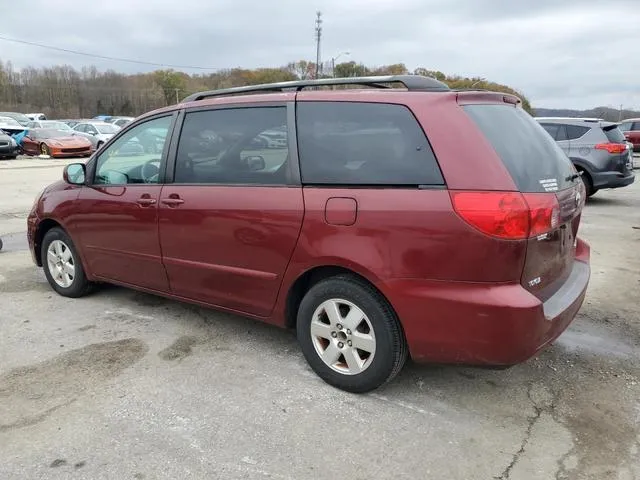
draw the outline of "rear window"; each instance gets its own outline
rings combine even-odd
[[[432,150],[424,133],[411,112],[404,106],[387,104],[342,102],[299,102],[297,106],[297,129],[302,181],[307,184],[352,185],[396,185],[400,186],[443,185],[444,181]]]
[[[610,125],[612,126],[603,127],[603,130],[607,138],[610,143],[625,143],[626,141],[624,135],[617,125]]]
[[[568,158],[557,144],[533,118],[523,110],[509,105],[467,105],[463,107],[465,111],[473,120],[486,137],[493,147],[512,177],[517,188],[522,192],[545,192],[561,190],[572,185],[572,177],[575,173],[575,169]]]

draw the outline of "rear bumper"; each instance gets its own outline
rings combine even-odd
[[[607,172],[592,172],[591,174],[594,188],[598,189],[609,188],[617,188],[626,186],[632,184],[635,179],[635,175],[632,171],[626,175],[620,172],[614,171],[609,171]]]
[[[588,245],[579,240],[577,254],[573,270],[565,283],[547,302],[542,302],[518,284],[487,284],[456,282],[442,282],[413,279],[396,280],[386,283],[384,288],[402,323],[412,358],[417,362],[451,363],[475,365],[507,366],[517,364],[530,358],[560,335],[574,319],[584,300],[590,274]]]

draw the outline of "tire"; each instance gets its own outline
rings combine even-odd
[[[594,189],[592,180],[590,176],[586,171],[580,169],[581,175],[580,177],[584,185],[587,198],[592,196],[599,190],[595,189]]]
[[[76,248],[71,239],[65,231],[59,228],[53,228],[46,233],[42,242],[41,255],[44,273],[51,287],[59,294],[66,297],[77,298],[88,294],[92,288],[92,284],[87,280],[86,275]],[[68,269],[65,271],[65,264]]]
[[[311,287],[302,300],[297,315],[297,337],[306,360],[319,377],[332,386],[353,393],[363,393],[378,388],[392,379],[400,372],[407,358],[407,345],[397,316],[385,298],[369,284],[351,275],[340,275],[323,280]],[[332,320],[326,312],[333,310]],[[351,346],[351,341],[363,348]],[[353,319],[349,319],[349,313],[354,313]],[[320,355],[325,354],[326,361]]]
[[[96,147],[96,151],[100,149],[104,144],[105,143],[101,141],[97,143]]]
[[[42,155],[51,156],[51,153],[49,148],[45,143],[41,143],[40,146],[40,152]]]

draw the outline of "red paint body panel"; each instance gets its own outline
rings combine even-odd
[[[281,187],[255,187],[167,185],[163,188],[161,198],[178,195],[185,202],[175,207],[160,204],[159,232],[164,260],[173,294],[261,316],[268,316],[273,308],[283,276],[299,236],[304,210],[301,188]]]
[[[632,130],[630,131],[624,132],[624,135],[627,140],[632,143],[634,147],[634,151],[640,151],[640,130]]]
[[[304,187],[305,213],[304,225],[290,268],[300,272],[324,264],[336,264],[350,268],[356,266],[374,279],[409,278],[498,282],[519,281],[523,265],[526,242],[499,241],[482,234],[466,224],[453,211],[447,190],[428,190],[385,188],[371,189],[344,189]],[[344,197],[350,194],[358,203],[358,221],[351,227],[328,225],[325,220],[325,206],[329,198]]]
[[[76,202],[74,212],[70,219],[72,223],[71,234],[82,251],[86,260],[86,265],[93,276],[103,279],[112,279],[155,290],[169,292],[169,284],[162,261],[158,233],[158,200],[161,188],[159,185],[128,185],[124,186],[83,187]],[[148,199],[157,201],[149,205],[137,203],[139,199]]]

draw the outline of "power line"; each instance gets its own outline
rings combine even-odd
[[[315,29],[316,43],[316,58],[315,73],[315,77],[317,80],[322,72],[321,59],[321,47],[322,25],[322,14],[319,10],[316,13],[316,25]]]
[[[0,35],[0,40],[28,45],[72,54],[101,59],[131,63],[152,66],[183,69],[206,70],[220,70],[216,68],[208,67],[183,65],[167,64],[144,61],[124,58],[114,57],[84,52],[63,48],[38,43],[30,41],[21,40],[7,37]]]

